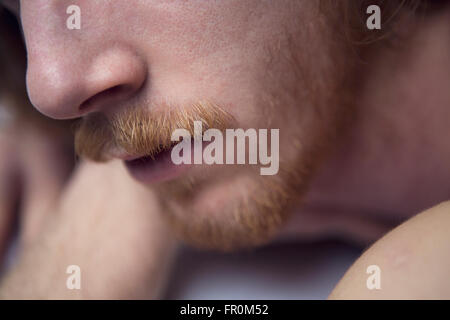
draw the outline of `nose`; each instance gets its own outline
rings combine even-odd
[[[80,52],[75,51],[71,54],[57,50],[53,52],[44,49],[45,53],[33,51],[28,56],[27,85],[29,97],[33,105],[42,113],[52,118],[59,119],[68,119],[80,117],[92,112],[105,112],[120,103],[124,103],[128,99],[132,98],[140,91],[147,77],[146,65],[143,59],[129,48],[123,48],[116,46],[96,52],[94,47]]]

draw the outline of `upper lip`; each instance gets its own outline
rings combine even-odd
[[[110,158],[119,159],[125,161],[132,161],[141,158],[149,156],[145,154],[138,154],[140,155],[134,154],[134,155],[127,152],[121,148],[119,147],[115,147],[107,152],[107,153]],[[179,142],[174,142],[169,148],[165,148],[165,150],[169,150]]]
[[[115,150],[110,150],[108,153],[109,157],[122,160],[125,161],[130,161],[138,159],[145,156],[146,155],[136,155],[130,154],[123,150],[119,149],[113,149]]]

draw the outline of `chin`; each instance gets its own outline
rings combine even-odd
[[[277,176],[259,176],[259,168],[232,166],[228,167],[208,167],[200,166],[195,173],[180,179],[164,183],[153,187],[161,203],[163,215],[167,218],[174,231],[182,241],[197,248],[230,251],[259,246],[266,244],[275,238],[288,220],[290,215],[291,209],[299,200],[306,189],[306,178],[300,170],[281,170]]]

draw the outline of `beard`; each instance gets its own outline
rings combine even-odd
[[[216,166],[202,167],[200,173],[194,169],[192,173],[171,181],[148,186],[157,196],[163,210],[163,215],[169,222],[178,236],[184,241],[197,247],[227,250],[258,245],[273,235],[287,219],[286,207],[294,196],[300,192],[309,171],[304,166],[301,170],[296,160],[295,164],[283,165],[277,175],[272,177],[261,176],[258,168],[250,165]],[[212,128],[224,131],[235,126],[234,118],[217,105],[212,103],[199,102],[188,106],[181,111],[173,107],[163,106],[154,107],[163,112],[155,112],[151,115],[141,109],[129,109],[109,119],[99,113],[82,120],[76,129],[75,136],[76,151],[79,156],[99,162],[108,161],[108,149],[120,147],[130,154],[155,156],[171,147],[171,135],[174,129],[183,128],[194,134],[193,121],[202,121],[203,131]]]
[[[270,62],[267,66],[266,83],[278,83],[276,90],[269,85],[264,88],[258,102],[259,122],[250,126],[268,128],[280,128],[280,163],[278,175],[272,176],[261,176],[255,166],[234,166],[204,165],[195,167],[184,176],[171,181],[148,186],[157,196],[161,204],[162,216],[168,220],[176,234],[184,241],[197,247],[227,251],[265,244],[276,236],[288,220],[293,206],[298,206],[307,190],[309,184],[320,164],[337,140],[349,126],[354,110],[353,105],[354,87],[353,66],[346,62],[352,60],[342,46],[328,39],[325,46],[317,40],[311,40],[307,51],[299,47],[299,42],[288,36],[283,47],[279,42],[276,48],[269,48]],[[226,108],[207,99],[184,106],[156,105],[148,109],[137,107],[130,108],[108,119],[101,115],[91,115],[82,120],[76,131],[75,138],[76,151],[80,156],[99,161],[108,161],[107,150],[118,146],[131,154],[148,155],[152,157],[172,146],[171,135],[174,129],[183,128],[194,133],[194,121],[202,121],[204,131],[211,128],[222,130],[236,127],[237,122],[234,116],[226,112]],[[332,38],[334,32],[324,25],[317,28]],[[322,52],[323,58],[317,59],[317,52]],[[284,124],[291,124],[287,129],[283,130]]]
[[[296,164],[291,166],[283,165],[283,169],[275,176],[260,176],[257,169],[251,168],[214,168],[200,176],[183,177],[183,181],[174,181],[163,183],[156,187],[152,187],[161,203],[162,212],[181,240],[198,248],[226,251],[252,247],[264,244],[274,237],[286,222],[290,214],[289,207],[295,204],[301,195],[306,191],[307,181],[311,171],[306,169],[303,173]]]

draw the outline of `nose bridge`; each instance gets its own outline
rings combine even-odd
[[[38,11],[45,11],[44,16],[30,21],[33,17],[29,13],[34,7],[25,8],[23,16],[24,31],[28,52],[27,86],[31,102],[39,111],[53,118],[64,119],[79,117],[89,112],[96,111],[104,111],[106,104],[112,100],[123,99],[129,96],[138,90],[144,82],[147,74],[145,63],[126,40],[121,38],[120,34],[99,28],[89,28],[78,30],[68,30],[57,15],[61,14],[61,10],[50,6],[41,6]],[[49,16],[46,20],[45,15]]]

